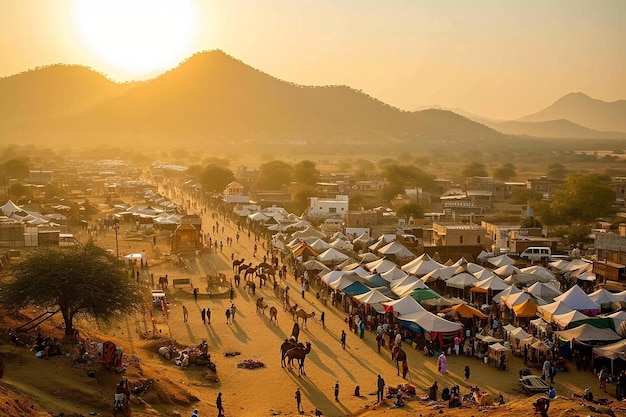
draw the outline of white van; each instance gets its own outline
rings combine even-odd
[[[551,256],[551,249],[548,247],[529,247],[520,254],[520,258],[526,259],[532,261],[543,261],[548,260]]]

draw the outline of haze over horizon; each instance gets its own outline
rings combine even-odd
[[[392,4],[371,1],[346,0],[337,4],[331,1],[299,2],[272,0],[218,2],[194,0],[115,0],[82,2],[78,0],[50,0],[27,2],[1,2],[0,50],[0,77],[8,76],[37,67],[57,63],[86,65],[117,81],[151,78],[175,66],[198,51],[220,49],[254,67],[284,80],[307,85],[348,85],[392,105],[405,109],[434,104],[450,108],[458,108],[488,118],[511,120],[539,111],[566,94],[579,91],[603,101],[626,100],[626,28],[621,24],[626,18],[626,2],[611,0],[596,2],[583,1],[519,2],[508,1],[454,2],[399,1]]]

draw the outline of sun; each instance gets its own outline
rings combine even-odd
[[[156,70],[172,68],[185,57],[191,54],[190,48],[195,32],[196,20],[193,0],[74,0],[74,19],[82,41],[91,52],[110,65],[123,70],[129,75],[139,75]]]

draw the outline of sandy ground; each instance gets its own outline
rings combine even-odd
[[[389,410],[389,402],[374,406],[377,374],[381,374],[389,386],[412,382],[420,396],[435,379],[441,388],[458,383],[465,394],[470,384],[475,384],[496,396],[501,392],[509,404],[484,411],[495,416],[531,412],[531,401],[518,389],[517,374],[522,362],[513,358],[509,371],[498,371],[472,358],[449,356],[447,376],[436,372],[436,358],[428,358],[406,345],[410,370],[408,381],[397,375],[388,349],[378,354],[373,334],[367,332],[363,340],[348,331],[344,313],[337,309],[324,306],[309,292],[302,300],[298,285],[291,274],[283,284],[291,286],[292,299],[308,312],[317,313],[301,331],[300,340],[313,346],[305,362],[306,377],[299,377],[280,365],[279,345],[291,332],[294,321],[283,309],[270,287],[259,289],[256,296],[263,296],[268,305],[278,307],[278,326],[269,322],[269,315],[255,312],[255,298],[240,288],[235,289],[236,316],[233,325],[226,324],[225,310],[229,305],[229,298],[217,298],[201,293],[195,301],[190,292],[168,290],[170,305],[167,317],[161,317],[158,310],[154,309],[156,335],[149,332],[153,329],[147,317],[139,315],[105,328],[86,322],[80,323],[84,336],[102,339],[111,339],[120,344],[129,358],[136,354],[140,365],[129,367],[126,373],[130,380],[153,378],[155,384],[146,392],[132,398],[132,415],[189,415],[197,407],[200,417],[216,415],[215,398],[222,391],[226,416],[297,415],[294,393],[297,386],[301,389],[305,415],[312,415],[316,407],[327,416],[362,415],[427,415],[437,413],[428,403],[412,401],[401,409]],[[120,376],[95,365],[97,378],[88,378],[84,366],[68,366],[72,358],[57,358],[46,361],[35,359],[31,353],[5,343],[0,349],[6,366],[3,384],[26,397],[36,405],[33,410],[45,409],[52,414],[67,413],[110,415],[114,388]],[[150,267],[143,270],[140,277],[148,294],[151,273],[156,278],[167,273],[170,278],[191,277],[195,285],[202,289],[206,274],[224,273],[228,281],[232,276],[231,255],[260,263],[261,250],[255,260],[252,255],[253,242],[243,232],[239,242],[219,253],[204,254],[186,271],[157,256],[168,251],[168,240],[159,240],[157,252],[149,241],[124,240],[125,225],[121,226],[119,243],[121,252],[132,253],[146,249]],[[206,338],[213,360],[217,366],[217,375],[198,365],[182,369],[158,355],[155,349],[170,337],[182,345],[195,346]],[[560,397],[567,397],[589,385],[599,394],[596,376],[574,371],[556,375],[555,386]],[[586,415],[591,413],[576,402],[556,400],[551,409],[551,415]],[[263,362],[267,367],[254,370],[236,368],[236,363],[244,359],[253,359]],[[97,243],[107,248],[115,249],[114,233],[97,237]],[[226,236],[235,237],[236,227],[232,224],[225,224],[225,233],[214,234],[213,239],[226,241]],[[200,314],[203,307],[212,311],[211,325],[203,325]],[[477,409],[458,410],[451,413],[445,408],[445,415],[476,415]],[[342,329],[348,333],[346,350],[341,349],[339,338]],[[469,382],[464,382],[463,369],[468,363],[472,375]],[[334,400],[333,389],[336,382],[340,385],[339,401]],[[209,231],[214,221],[207,213],[203,221]],[[182,305],[189,309],[189,322],[183,322]],[[361,398],[352,394],[358,384],[361,388]],[[318,319],[325,310],[325,329]],[[225,352],[239,352],[240,356],[226,357]],[[79,239],[86,240],[83,232],[77,234]],[[6,412],[7,416],[23,414]]]

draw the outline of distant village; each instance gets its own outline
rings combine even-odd
[[[337,249],[348,254],[368,251],[368,245],[381,239],[386,243],[397,242],[412,258],[425,253],[441,262],[463,258],[473,262],[485,257],[503,254],[518,256],[529,248],[549,248],[550,256],[539,259],[544,262],[560,258],[583,258],[589,265],[591,288],[600,284],[618,290],[626,289],[626,257],[621,249],[626,246],[626,224],[597,220],[592,226],[589,245],[573,244],[551,235],[545,227],[528,227],[524,219],[533,218],[532,208],[527,204],[511,204],[508,199],[517,190],[524,189],[540,192],[546,200],[564,181],[543,176],[520,182],[503,182],[490,177],[470,177],[461,185],[445,179],[436,179],[437,192],[428,192],[419,187],[407,188],[397,196],[392,205],[357,210],[349,201],[354,193],[374,199],[385,185],[385,178],[356,179],[349,173],[323,172],[315,186],[317,195],[308,198],[308,207],[304,213],[291,213],[284,207],[292,207],[293,193],[287,188],[260,191],[252,189],[259,170],[239,166],[232,181],[219,193],[204,191],[202,185],[188,173],[188,166],[157,161],[144,170],[117,159],[55,165],[51,163],[43,170],[30,170],[26,180],[5,179],[4,192],[5,200],[0,208],[0,247],[3,251],[0,263],[4,268],[20,250],[36,246],[77,244],[74,234],[79,230],[95,233],[117,233],[119,222],[132,225],[125,232],[125,239],[166,241],[170,251],[176,253],[201,247],[208,231],[202,230],[201,217],[187,212],[185,205],[172,201],[166,191],[181,190],[201,200],[217,204],[238,215],[242,221],[258,223],[268,236],[309,226],[314,227],[327,237],[341,231],[350,245]],[[418,218],[398,216],[396,210],[399,204],[420,203],[431,209]],[[623,205],[626,192],[626,178],[614,176],[609,184],[617,197],[615,203]],[[501,222],[487,220],[495,211],[520,220]],[[176,239],[183,229],[196,235],[193,239]],[[9,195],[9,189],[27,190],[28,197]],[[59,192],[52,196],[47,192],[51,187]],[[192,242],[190,247],[181,246],[180,242]]]

